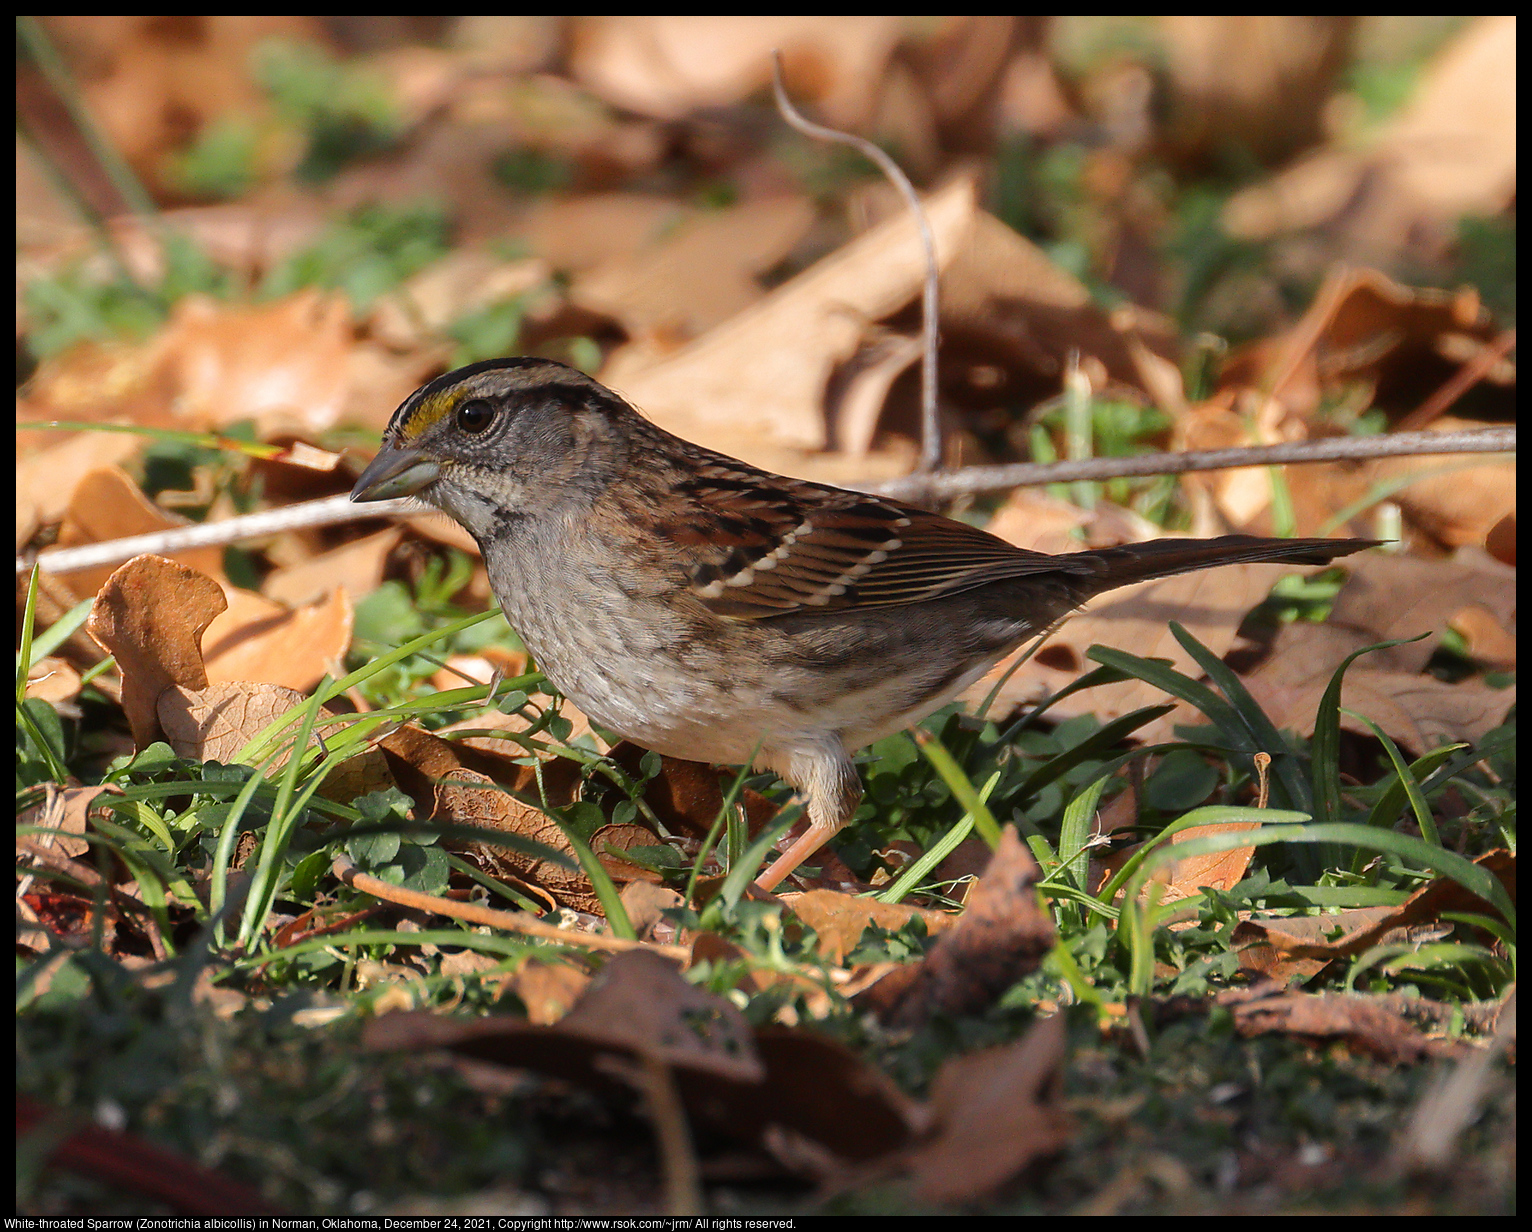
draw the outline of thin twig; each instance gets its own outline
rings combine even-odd
[[[609,951],[645,950],[684,962],[690,959],[689,947],[644,942],[559,928],[546,923],[527,913],[501,911],[411,891],[360,872],[350,860],[344,857],[336,857],[332,864],[332,873],[344,883],[364,893],[401,905],[575,947]]]
[[[850,145],[877,165],[902,194],[916,221],[924,252],[926,269],[922,297],[922,447],[918,471],[924,474],[940,469],[943,453],[940,422],[937,411],[938,280],[939,276],[934,238],[918,195],[908,177],[887,153],[867,139],[809,121],[791,103],[784,88],[781,51],[773,50],[773,88],[777,108],[788,124],[810,137]]]
[[[1423,432],[1329,439],[1228,449],[987,467],[970,467],[959,471],[848,485],[854,489],[901,499],[919,499],[924,495],[951,497],[1053,483],[1181,473],[1267,465],[1393,457],[1515,452],[1516,440],[1514,427],[1449,433]],[[169,555],[196,547],[222,545],[259,538],[282,531],[419,512],[422,508],[412,497],[354,505],[344,494],[263,512],[73,548],[51,549],[16,559],[17,574],[30,569],[34,561],[47,573],[61,574],[112,565],[146,553]]]
[[[1491,343],[1481,348],[1469,359],[1425,402],[1396,425],[1400,431],[1410,431],[1422,428],[1437,418],[1484,377],[1516,346],[1516,330],[1512,328],[1503,332]]]
[[[969,468],[932,476],[912,476],[875,483],[850,485],[859,490],[896,498],[913,498],[925,494],[946,498],[1050,483],[1187,473],[1266,465],[1363,460],[1385,457],[1447,454],[1512,453],[1516,449],[1515,428],[1497,428],[1453,433],[1427,432],[1327,439],[1271,445],[1042,464],[1032,463]]]
[[[325,498],[218,521],[177,527],[158,532],[72,548],[43,551],[36,560],[49,573],[74,572],[118,563],[144,553],[167,555],[197,547],[224,545],[289,531],[420,511],[421,506],[410,497],[355,505],[345,493]],[[17,573],[25,572],[33,562],[17,559]]]

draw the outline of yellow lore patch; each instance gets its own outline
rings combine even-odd
[[[429,396],[419,403],[400,426],[400,434],[404,441],[413,441],[434,425],[450,414],[463,397],[465,391],[459,386],[450,388]]]

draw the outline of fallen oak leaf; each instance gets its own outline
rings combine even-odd
[[[1408,1020],[1371,998],[1353,995],[1290,992],[1277,981],[1263,980],[1250,987],[1226,989],[1215,997],[1215,1003],[1230,1010],[1238,1033],[1247,1038],[1267,1034],[1283,1034],[1319,1039],[1337,1039],[1388,1062],[1411,1063],[1433,1057],[1461,1056],[1465,1046],[1453,1041],[1432,1039],[1420,1033]]]
[[[1062,1150],[1072,1136],[1072,1121],[1060,1105],[1059,1092],[1066,1037],[1063,1015],[1053,1014],[1036,1023],[1025,1037],[1015,1043],[951,1058],[942,1064],[933,1083],[930,1104],[934,1125],[929,1138],[906,1153],[904,1161],[918,1197],[927,1202],[960,1203],[982,1200],[1007,1183],[1030,1164]]]
[[[1055,933],[1051,917],[1039,906],[1036,888],[1042,872],[1013,827],[1007,826],[987,869],[970,892],[964,912],[955,925],[941,935],[923,960],[893,981],[886,977],[859,994],[856,1005],[872,1009],[892,1025],[914,1026],[938,1013],[958,1015],[980,1013],[1018,980],[1037,968],[1054,943]]]

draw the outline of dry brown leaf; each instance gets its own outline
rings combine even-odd
[[[876,1160],[905,1145],[926,1120],[925,1110],[845,1046],[815,1034],[773,1026],[750,1032],[732,1004],[687,984],[667,962],[643,951],[615,958],[572,1011],[552,1027],[521,1024],[503,1018],[450,1019],[428,1012],[387,1015],[367,1025],[363,1046],[383,1050],[415,1050],[442,1047],[498,1065],[532,1070],[573,1081],[602,1094],[625,1089],[603,1057],[652,1056],[672,1066],[690,1121],[701,1130],[734,1141],[760,1145],[776,1125],[809,1140],[832,1158],[856,1161]]]
[[[1335,600],[1328,623],[1359,632],[1356,648],[1374,642],[1427,635],[1423,640],[1370,653],[1358,663],[1369,668],[1419,673],[1439,646],[1443,632],[1467,609],[1481,613],[1477,625],[1482,628],[1486,618],[1504,640],[1514,645],[1516,605],[1516,572],[1482,555],[1461,554],[1458,559],[1447,561],[1381,553],[1363,553],[1348,564],[1349,576]]]
[[[304,700],[301,692],[273,684],[238,681],[212,684],[198,691],[171,685],[158,698],[157,715],[166,739],[178,756],[197,762],[214,761],[231,765],[242,747],[269,724]]]
[[[444,668],[431,678],[432,687],[439,691],[459,688],[475,683],[488,685],[493,679],[519,676],[527,671],[529,661],[527,653],[490,645],[483,653],[474,655],[455,655],[446,660]],[[487,724],[472,720],[465,721],[464,727],[483,726],[503,727],[513,731],[523,730],[528,724],[519,716],[494,712]],[[575,721],[575,715],[561,709],[560,713],[575,722],[567,739],[571,741],[590,729],[588,721]],[[501,719],[513,720],[502,724]]]
[[[636,880],[623,887],[620,897],[636,936],[641,940],[653,940],[668,944],[675,940],[675,926],[666,920],[664,913],[668,910],[682,907],[685,901],[678,892],[650,882]]]
[[[1313,975],[1336,959],[1359,954],[1377,945],[1410,938],[1411,930],[1440,921],[1444,912],[1459,911],[1498,914],[1492,906],[1449,877],[1436,877],[1396,907],[1363,908],[1325,916],[1272,919],[1251,918],[1238,923],[1230,939],[1240,954],[1241,965],[1284,982],[1294,974]],[[1502,848],[1487,853],[1473,862],[1497,876],[1514,902],[1516,883],[1515,855]]]
[[[685,981],[674,964],[648,951],[627,951],[610,960],[561,1024],[568,1032],[584,1032],[589,1038],[622,1044],[673,1065],[681,1065],[738,1081],[758,1081],[765,1073],[753,1047],[749,1028],[741,1012],[733,1004]]]
[[[92,544],[130,536],[154,533],[189,524],[187,519],[166,512],[148,498],[128,474],[115,465],[96,469],[83,476],[75,486],[56,541],[60,548]],[[222,548],[206,547],[181,551],[172,558],[187,567],[212,578],[222,578]],[[113,572],[112,566],[62,574],[68,587],[81,599],[98,592]]]
[[[366,597],[381,585],[389,555],[404,534],[402,527],[390,528],[347,543],[298,563],[274,570],[263,580],[261,593],[268,599],[290,608],[297,608],[321,599],[339,589],[353,596]]]
[[[1063,1016],[1056,1013],[1036,1023],[1024,1038],[1012,1044],[951,1058],[943,1063],[932,1084],[931,1100],[936,1125],[930,1138],[911,1150],[904,1158],[918,1196],[926,1202],[955,1204],[978,1201],[995,1192],[1031,1164],[1061,1150],[1072,1137],[1072,1123],[1060,1105],[1058,1094],[1066,1041]]]
[[[811,204],[801,197],[779,195],[699,215],[667,232],[659,243],[605,261],[577,277],[568,294],[576,305],[617,320],[631,337],[652,339],[673,349],[725,321],[764,296],[754,277],[779,263],[804,235],[815,217]]]
[[[894,382],[921,357],[922,347],[918,340],[897,335],[889,335],[861,348],[841,369],[836,378],[841,388],[833,414],[835,443],[841,451],[853,457],[863,457],[869,452]]]
[[[122,703],[138,750],[159,739],[158,698],[171,685],[198,692],[209,684],[200,647],[202,634],[227,604],[222,587],[205,575],[165,558],[147,555],[134,558],[116,569],[101,589],[85,626],[92,637],[116,658],[123,681]]]
[[[1369,668],[1366,655],[1349,666],[1341,690],[1341,727],[1367,736],[1371,729],[1344,712],[1347,708],[1371,718],[1393,739],[1418,755],[1444,742],[1476,742],[1501,722],[1515,702],[1516,688],[1494,689],[1470,679],[1450,684],[1427,675]],[[1279,729],[1294,730],[1304,736],[1311,735],[1319,702],[1334,673],[1347,654],[1372,642],[1372,637],[1333,625],[1299,623],[1282,626],[1267,659],[1243,680],[1255,700]]]
[[[543,962],[527,958],[505,984],[516,995],[525,1007],[528,1022],[538,1025],[550,1026],[560,1021],[589,989],[592,979],[589,974],[563,962]]]
[[[870,924],[889,931],[896,931],[918,916],[924,921],[928,935],[935,935],[951,928],[957,919],[952,914],[904,904],[893,904],[827,889],[816,889],[804,892],[779,895],[793,915],[815,930],[818,951],[827,961],[839,965],[856,946],[862,934]]]
[[[929,1110],[903,1093],[891,1079],[840,1042],[813,1032],[771,1025],[756,1030],[754,1042],[767,1070],[760,1089],[740,1092],[744,1097],[730,1111],[731,1124],[758,1137],[775,1123],[805,1136],[842,1159],[855,1162],[879,1159],[903,1146],[929,1123]]]
[[[959,1015],[981,1012],[1015,982],[1035,969],[1052,946],[1055,934],[1051,918],[1039,906],[1035,887],[1042,873],[1013,826],[1007,826],[990,864],[969,893],[963,914],[952,928],[945,930],[907,979],[873,985],[863,996],[863,1001],[890,1022],[914,1026],[937,1013]]]
[[[1363,469],[1368,483],[1392,485],[1406,476],[1411,480],[1391,495],[1411,525],[1447,549],[1484,546],[1496,525],[1515,511],[1518,475],[1515,460],[1475,462],[1451,461],[1428,457],[1376,458]],[[1469,429],[1481,426],[1443,417],[1431,424],[1431,430],[1443,431]]]
[[[916,296],[925,268],[913,221],[906,214],[889,220],[771,293],[766,298],[660,362],[626,371],[619,351],[600,378],[625,396],[663,427],[697,443],[747,457],[756,440],[811,450],[823,449],[827,441],[823,402],[831,371],[854,354],[867,323],[893,312]],[[973,180],[962,176],[924,202],[940,262],[946,265],[971,229],[975,212]]]
[[[1353,53],[1355,16],[1239,15],[1168,15],[1158,19],[1165,38],[1170,84],[1170,118],[1163,138],[1181,159],[1202,161],[1236,145],[1268,167],[1318,142],[1325,108]]]
[[[699,108],[724,107],[738,102],[770,82],[772,50],[783,51],[788,88],[796,99],[813,101],[828,123],[859,128],[867,121],[884,65],[902,33],[903,18],[884,16],[771,16],[695,15],[583,17],[575,20],[570,68],[577,81],[620,108],[666,120],[675,120]]]
[[[1486,539],[1485,548],[1489,555],[1502,563],[1514,567],[1516,563],[1516,516],[1514,510],[1502,518],[1491,529]]]
[[[530,249],[555,269],[579,274],[611,261],[621,261],[654,244],[677,227],[696,216],[696,209],[663,196],[631,193],[612,193],[587,195],[540,202],[530,210],[522,233]]]
[[[43,804],[26,810],[19,819],[20,824],[34,825],[53,834],[34,836],[39,840],[50,844],[65,857],[75,858],[84,855],[91,847],[85,836],[90,811],[96,797],[105,792],[121,796],[121,789],[113,785],[58,788],[50,784]]]
[[[340,661],[350,644],[353,616],[351,600],[345,589],[336,589],[317,603],[291,610],[253,593],[227,587],[228,608],[213,621],[202,638],[208,679],[216,682],[257,681],[308,691]]]
[[[1266,183],[1234,195],[1224,210],[1224,223],[1231,233],[1248,239],[1266,238],[1280,232],[1330,224],[1344,230],[1363,251],[1394,255],[1422,229],[1453,227],[1462,216],[1496,214],[1514,199],[1516,176],[1516,17],[1499,15],[1477,18],[1444,48],[1420,78],[1411,101],[1375,134],[1370,149],[1360,152],[1339,142],[1311,155]]]
[[[1164,904],[1194,896],[1206,885],[1226,892],[1243,880],[1254,852],[1254,847],[1241,847],[1225,851],[1177,859],[1163,869],[1165,885],[1159,897]],[[1257,822],[1232,822],[1193,827],[1179,832],[1171,837],[1170,845],[1192,841],[1197,838],[1261,828]]]
[[[268,304],[251,306],[227,305],[197,294],[181,298],[151,346],[177,392],[175,407],[179,420],[195,426],[220,428],[243,419],[254,419],[262,439],[285,431],[312,437],[334,426],[342,414],[348,391],[347,357],[355,342],[349,305],[344,296],[307,289]]]
[[[82,432],[52,444],[18,461],[16,466],[17,546],[18,551],[27,543],[41,526],[59,522],[64,516],[77,485],[76,478],[105,468],[116,468],[135,455],[142,446],[142,439],[129,434],[112,432]]]
[[[1262,981],[1253,986],[1225,990],[1215,997],[1216,1003],[1229,1009],[1240,1035],[1248,1037],[1274,1033],[1321,1039],[1340,1039],[1351,1046],[1389,1062],[1408,1064],[1434,1057],[1461,1055],[1463,1046],[1453,1041],[1429,1039],[1404,1018],[1374,1000],[1354,995],[1317,995],[1288,991],[1276,981]]]
[[[24,696],[46,701],[55,706],[71,700],[78,695],[81,685],[81,675],[65,660],[56,656],[49,656],[35,661],[29,666]]]

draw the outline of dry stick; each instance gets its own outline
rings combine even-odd
[[[1516,346],[1516,330],[1512,328],[1503,332],[1489,345],[1483,347],[1468,360],[1425,402],[1396,425],[1400,431],[1417,430],[1436,419],[1464,394],[1487,375],[1491,369]]]
[[[971,467],[959,471],[850,485],[858,490],[901,499],[917,499],[926,494],[950,497],[1051,483],[1217,470],[1241,467],[1406,456],[1515,452],[1516,440],[1514,427],[1450,433],[1422,432],[1345,438],[1120,458],[1097,458],[1058,463]],[[196,547],[223,545],[289,530],[420,512],[422,507],[412,497],[357,505],[339,495],[273,510],[73,548],[49,549],[34,556],[17,557],[18,575],[36,563],[49,573],[60,574],[113,565],[145,553],[169,555]]]
[[[617,952],[633,950],[645,950],[683,962],[689,961],[690,952],[687,947],[645,942],[563,929],[547,924],[528,913],[499,911],[407,890],[363,873],[347,857],[335,857],[331,872],[344,883],[364,893],[401,905],[575,947]]]
[[[942,498],[1084,479],[1097,480],[1296,463],[1324,462],[1418,455],[1515,452],[1517,440],[1514,427],[1449,433],[1424,432],[1364,437],[1331,438],[1273,445],[1095,459],[1049,464],[1027,463],[968,468],[929,476],[913,476],[876,483],[854,485],[860,490],[900,499],[925,493]]]
[[[811,137],[850,145],[876,164],[903,195],[917,225],[923,248],[926,267],[922,299],[922,446],[918,472],[934,472],[940,467],[943,453],[937,399],[938,270],[934,238],[917,193],[905,173],[887,153],[867,139],[811,122],[796,110],[787,96],[783,82],[781,51],[773,50],[773,94],[779,112],[789,125]]]

